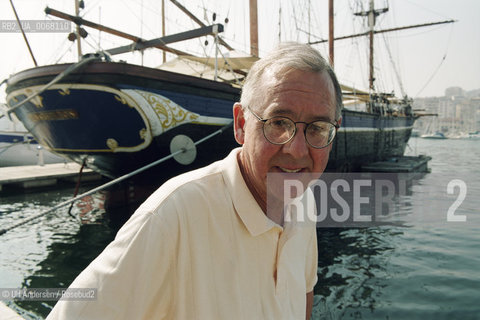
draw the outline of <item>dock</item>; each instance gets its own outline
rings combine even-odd
[[[425,172],[429,172],[428,166],[428,162],[432,159],[430,156],[421,155],[417,156],[405,156],[397,157],[390,159],[386,161],[381,161],[368,164],[361,167],[361,172],[372,172],[395,173],[402,173]]]
[[[72,162],[64,163],[49,164],[41,166],[37,165],[8,167],[0,167],[0,191],[9,186],[23,189],[27,189],[53,186],[61,182],[66,182],[75,183],[77,182],[81,166]],[[101,175],[95,172],[90,169],[84,168],[81,180],[83,182],[90,181],[94,181],[102,179]]]

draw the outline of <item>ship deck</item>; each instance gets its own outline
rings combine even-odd
[[[66,182],[75,183],[78,179],[80,169],[80,165],[73,163],[57,163],[55,164],[49,164],[41,166],[37,165],[4,167],[0,167],[0,191],[2,191],[4,187],[12,187],[24,189],[53,186],[61,182]],[[101,175],[89,169],[85,168],[82,173],[82,182],[87,181],[101,180]]]
[[[417,156],[408,156],[396,157],[391,159],[387,161],[383,161],[375,162],[362,166],[361,169],[362,172],[373,172],[396,173],[425,172],[429,172],[428,166],[428,162],[432,159],[430,156],[421,155]]]

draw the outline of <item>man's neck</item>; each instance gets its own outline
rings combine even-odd
[[[266,196],[262,196],[254,187],[247,168],[244,166],[242,158],[242,152],[237,153],[237,159],[242,176],[249,190],[260,207],[265,214],[267,212],[266,203]]]
[[[273,203],[269,202],[267,207],[266,195],[262,196],[253,185],[253,184],[248,173],[248,170],[243,164],[241,152],[238,152],[237,159],[242,176],[249,190],[256,201],[264,213],[267,217],[278,225],[283,226],[284,220],[284,212],[282,203],[276,201]]]

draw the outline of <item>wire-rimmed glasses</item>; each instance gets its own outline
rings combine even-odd
[[[293,139],[297,131],[297,123],[305,123],[305,128],[304,132],[306,141],[311,147],[319,149],[326,147],[332,143],[336,135],[339,125],[322,120],[317,120],[309,123],[300,121],[296,122],[287,117],[281,116],[275,116],[268,119],[264,119],[257,115],[251,108],[247,106],[248,110],[260,121],[263,122],[263,133],[265,137],[271,144],[282,145],[287,143]]]

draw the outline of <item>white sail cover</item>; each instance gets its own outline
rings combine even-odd
[[[236,51],[230,51],[218,56],[217,61],[217,75],[218,79],[236,84],[241,85],[244,77],[255,61],[259,59],[258,57],[249,56],[243,53]],[[199,57],[188,55],[183,55],[161,65],[158,68],[163,70],[195,76],[208,79],[214,79],[215,75],[215,57]]]

